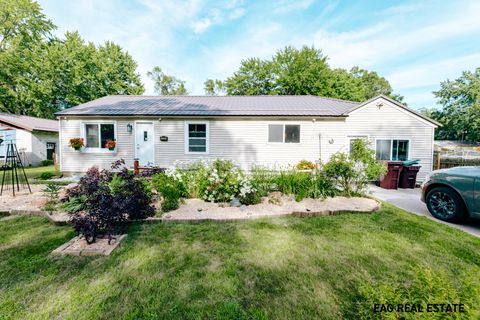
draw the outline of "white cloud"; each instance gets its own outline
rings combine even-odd
[[[241,17],[245,14],[245,10],[242,6],[243,2],[239,1],[228,1],[222,5],[210,9],[207,14],[203,17],[194,21],[191,25],[193,31],[198,34],[204,33],[209,28],[215,25],[220,25],[230,21],[235,20]]]
[[[399,90],[406,89],[439,85],[440,81],[457,78],[460,76],[459,70],[468,70],[478,65],[480,60],[480,53],[476,54],[472,54],[459,57],[426,63],[413,64],[402,67],[402,69],[387,75],[387,77],[392,85]]]
[[[235,8],[234,10],[229,13],[229,18],[230,20],[234,20],[239,18],[245,15],[246,10],[243,8]]]
[[[281,14],[288,13],[297,10],[304,10],[308,8],[315,1],[313,0],[284,0],[282,1],[278,1],[274,10],[274,13]]]
[[[476,3],[462,11],[454,13],[450,16],[434,23],[408,23],[400,25],[391,20],[381,22],[374,26],[351,32],[328,32],[324,30],[320,30],[313,36],[315,44],[323,49],[330,56],[332,64],[339,66],[361,65],[365,67],[371,67],[405,55],[417,54],[423,52],[428,55],[434,44],[466,34],[477,34],[480,30],[480,21],[477,14],[480,10],[480,3]]]
[[[212,22],[210,18],[204,18],[202,19],[195,21],[197,22],[192,23],[192,28],[195,33],[202,33],[206,31],[212,24]]]

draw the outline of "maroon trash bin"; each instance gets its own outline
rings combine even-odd
[[[384,177],[380,180],[380,187],[387,189],[398,189],[400,174],[403,168],[403,162],[401,161],[389,161],[388,160],[387,165],[388,170]]]
[[[407,188],[414,189],[416,184],[416,179],[419,169],[420,171],[421,166],[404,166],[400,174],[399,187],[400,188]]]

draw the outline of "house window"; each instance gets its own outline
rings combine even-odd
[[[385,160],[404,161],[408,159],[409,153],[409,140],[402,140],[384,139],[376,140],[376,158],[379,160]]]
[[[392,160],[395,160],[404,161],[408,159],[408,157],[409,141],[407,140],[393,140],[392,149]]]
[[[115,125],[112,123],[104,123],[100,124],[96,123],[86,123],[85,126],[85,138],[86,148],[106,148],[105,144],[106,144],[107,140],[116,140],[115,135]]]
[[[268,129],[268,142],[273,143],[300,143],[300,125],[280,124],[269,124]]]
[[[351,153],[353,149],[354,143],[359,140],[361,140],[368,144],[368,136],[349,136],[351,137],[347,137],[349,143],[348,144],[348,149],[349,153]]]
[[[187,122],[186,125],[185,139],[186,141],[186,153],[208,153],[208,133],[209,127],[207,122]]]

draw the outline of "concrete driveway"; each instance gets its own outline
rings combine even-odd
[[[421,192],[421,188],[391,190],[378,187],[370,184],[369,189],[373,197],[390,203],[400,208],[418,215],[425,216],[439,223],[443,223],[455,228],[460,229],[475,236],[480,237],[480,220],[475,220],[471,219],[461,224],[454,224],[442,221],[435,218],[430,214],[425,204],[420,200]]]

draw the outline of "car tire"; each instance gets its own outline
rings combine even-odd
[[[446,187],[436,187],[429,191],[426,197],[426,201],[427,207],[430,213],[436,218],[444,221],[451,222],[459,222],[465,219],[465,210],[463,202],[461,198],[453,189]]]

